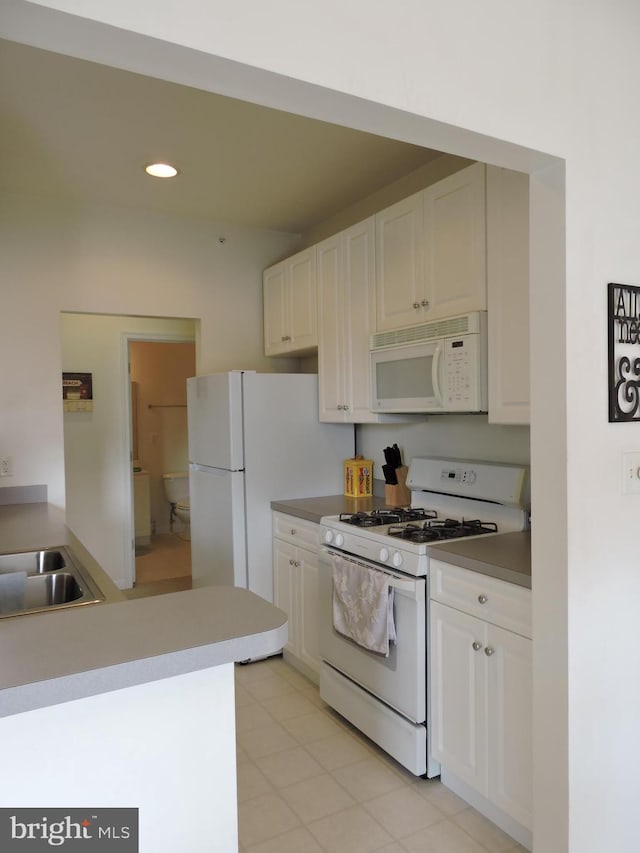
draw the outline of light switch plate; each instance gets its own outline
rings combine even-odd
[[[623,494],[640,494],[640,452],[628,452],[623,453],[622,476],[622,488]]]

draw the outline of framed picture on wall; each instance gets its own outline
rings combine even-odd
[[[93,389],[92,374],[85,372],[72,373],[70,372],[63,372],[62,377],[62,386],[63,408],[64,412],[80,412],[93,411]]]

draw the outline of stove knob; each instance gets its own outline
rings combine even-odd
[[[395,567],[399,567],[402,565],[403,561],[403,556],[401,552],[396,551],[393,555],[392,560],[392,562]]]
[[[337,547],[341,547],[344,543],[344,538],[343,534],[339,533],[336,533],[335,538],[335,544]]]
[[[380,551],[379,554],[379,558],[381,562],[386,562],[389,558],[389,552],[387,548],[383,547]]]
[[[329,544],[333,541],[333,531],[329,530],[325,530],[325,542]]]

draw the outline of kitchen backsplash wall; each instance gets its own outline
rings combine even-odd
[[[383,448],[396,442],[401,449],[404,463],[408,464],[413,456],[430,455],[530,464],[530,431],[528,426],[508,426],[489,424],[486,415],[443,415],[432,416],[422,421],[405,424],[389,424],[359,425],[356,429],[356,439],[357,451],[365,457],[374,460],[374,480],[383,480],[382,466],[384,462]]]

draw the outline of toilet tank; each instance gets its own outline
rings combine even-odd
[[[168,502],[176,504],[189,499],[189,477],[188,472],[176,472],[172,473],[166,473],[162,475],[165,492]]]

